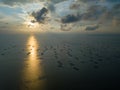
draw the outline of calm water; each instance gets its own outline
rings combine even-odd
[[[120,73],[120,35],[92,35],[70,34],[46,34],[36,35],[30,34],[32,35],[0,35],[0,90],[68,90],[73,89],[88,88],[114,88],[119,87]]]

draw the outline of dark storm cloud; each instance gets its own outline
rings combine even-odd
[[[77,13],[75,14],[71,14],[66,16],[61,19],[62,23],[71,23],[76,22],[82,20],[98,20],[103,14],[107,12],[107,7],[102,6],[98,5],[93,5],[89,7],[86,12],[81,14]],[[76,6],[75,7],[76,9]]]
[[[68,15],[62,18],[61,21],[63,23],[69,23],[76,22],[80,20],[80,15],[78,13],[77,15],[71,14],[73,15]]]
[[[48,9],[44,7],[42,9],[36,12],[32,12],[31,16],[32,15],[35,19],[35,20],[30,21],[34,23],[36,19],[36,22],[43,23],[45,22],[43,21],[45,21],[47,17],[46,16],[48,12]]]
[[[90,26],[86,27],[86,29],[84,30],[89,31],[93,31],[98,29],[99,27],[99,25],[94,25],[96,26]]]

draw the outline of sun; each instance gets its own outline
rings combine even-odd
[[[24,25],[28,28],[37,28],[38,27],[38,23],[36,22],[31,22],[35,19],[33,17],[29,16],[27,16],[24,22]]]
[[[37,24],[36,23],[28,22],[27,23],[28,28],[36,28],[37,26]]]
[[[37,22],[34,17],[30,16],[31,15],[26,15],[26,16],[23,22],[23,26],[25,30],[25,31],[30,32],[34,33],[32,32],[36,33],[40,32],[44,32],[48,31],[50,27],[51,27],[49,23],[43,23],[45,24]]]
[[[24,22],[24,23],[27,28],[34,28],[32,29],[36,28],[34,29],[39,28],[39,23],[35,22],[36,23],[32,23],[31,21],[28,21]]]

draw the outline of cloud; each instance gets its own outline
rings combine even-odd
[[[63,31],[71,31],[73,26],[72,24],[61,24],[60,29]]]
[[[119,0],[80,0],[78,1],[87,2],[97,2],[95,3],[100,2],[111,2],[111,3],[115,2],[119,2]]]
[[[45,5],[51,12],[55,12],[55,7],[54,3],[50,2],[46,2],[48,3],[45,3]]]
[[[99,25],[96,25],[92,26],[88,26],[84,29],[87,31],[93,31],[98,29],[99,27]]]
[[[3,4],[11,6],[19,5],[21,5],[17,7],[22,9],[21,11],[23,12],[18,12],[21,14],[25,14],[23,17],[27,22],[26,18],[29,19],[28,22],[31,21],[31,23],[36,23],[36,22],[40,23],[44,23],[44,25],[48,25],[44,22],[47,22],[50,26],[54,26],[55,28],[57,27],[64,31],[74,30],[77,28],[82,27],[79,25],[84,25],[86,31],[92,31],[96,30],[101,27],[98,26],[100,25],[93,25],[97,23],[105,26],[105,24],[111,23],[115,26],[116,26],[120,25],[120,0],[0,0],[0,3]],[[28,15],[32,16],[32,18],[27,18],[27,14]],[[7,12],[11,12],[13,15],[14,11],[13,10]],[[90,23],[90,26],[88,26],[88,23]],[[8,16],[12,16],[10,15],[8,14]],[[22,11],[23,9],[24,11]],[[17,12],[18,13],[17,11],[14,12]],[[12,19],[11,21],[13,21]],[[54,25],[55,23],[55,26]]]
[[[36,21],[36,22],[43,23],[44,23],[44,22],[47,17],[46,16],[48,12],[48,9],[44,7],[42,9],[36,12],[35,11],[31,13],[33,14],[31,14],[35,19],[35,20],[30,21],[33,23],[34,23],[36,19]]]
[[[80,6],[80,3],[74,3],[70,5],[70,9],[76,9],[80,8],[81,4]]]
[[[114,27],[115,26],[120,26],[120,3],[116,4],[115,4],[112,9],[112,11],[113,19],[112,19]]]
[[[33,2],[35,0],[1,0],[0,2],[7,5],[13,6],[19,4],[23,4]]]
[[[117,17],[120,17],[120,5],[119,0],[98,0],[100,1],[96,0],[77,0],[73,2],[68,2],[66,1],[67,3],[64,2],[59,4],[59,5],[56,10],[57,10],[59,15],[60,15],[62,25],[61,23],[61,30],[66,31],[67,31],[71,30],[71,25],[68,25],[73,23],[75,25],[72,25],[72,29],[77,27],[76,23],[81,23],[82,21],[91,22],[92,24],[96,24],[97,23],[102,25],[100,26],[104,25],[103,26],[108,23],[113,23],[115,25],[119,25],[120,21],[119,21],[120,19]],[[84,29],[87,31],[94,31],[101,27],[98,26],[100,25],[95,25],[89,26],[86,24],[88,23],[84,24],[86,28]],[[66,6],[63,8],[61,7]],[[70,3],[69,4],[69,5],[66,4]],[[69,6],[69,10],[68,8]]]
[[[91,21],[92,19],[92,23],[94,21],[105,23],[111,22],[112,24],[113,19],[115,23],[116,21],[116,25],[119,25],[120,19],[119,20],[120,14],[120,1],[118,0],[113,1],[115,0],[98,0],[100,1],[96,0],[91,1],[89,0],[79,0],[79,2],[76,2],[78,3],[72,5],[70,8],[71,9],[77,10],[76,11],[76,13],[79,13],[79,19],[76,21],[80,21],[84,20]],[[86,11],[84,8],[84,12],[83,10],[81,10],[82,7],[80,1],[81,3],[81,1],[85,3],[87,2],[88,7],[83,7],[86,8]],[[69,18],[67,19],[66,19],[64,20],[69,22]],[[82,13],[80,12],[82,11]],[[67,16],[65,17],[67,18]]]
[[[58,2],[68,1],[66,0],[48,0],[46,1],[50,1],[54,3],[60,3]],[[45,1],[46,0],[44,0],[44,1]]]
[[[120,2],[119,0],[105,0],[108,2]]]
[[[12,6],[19,4],[23,4],[37,2],[49,2],[58,3],[66,0],[0,0],[1,3]]]
[[[61,21],[63,23],[71,23],[76,22],[80,20],[80,16],[78,14],[76,15],[72,14],[74,15],[68,15],[62,18]]]
[[[120,3],[116,4],[113,6],[113,9],[120,9]]]
[[[82,19],[87,20],[96,20],[100,18],[102,14],[103,14],[107,11],[107,7],[102,6],[98,5],[94,5],[92,6],[88,9],[86,13],[82,14]]]
[[[72,13],[67,15],[63,17],[62,17],[61,21],[63,22],[61,23],[69,23],[76,22],[82,20],[89,20],[87,21],[93,20],[97,20],[101,18],[103,14],[107,13],[108,10],[107,7],[99,5],[92,5],[87,9],[85,10],[87,11],[82,11],[82,14],[81,11],[79,11],[79,7],[81,8],[81,6],[78,6],[80,7],[76,6],[73,6],[72,9],[75,8],[78,8],[78,9],[76,9],[76,12],[73,12],[73,15]],[[78,3],[77,5],[79,5]]]
[[[115,4],[112,9],[111,12],[114,16],[120,17],[120,3],[116,4]]]
[[[114,17],[116,18],[113,18],[112,22],[113,26],[120,26],[120,17],[118,18]]]

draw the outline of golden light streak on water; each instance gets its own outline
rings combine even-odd
[[[24,65],[25,65],[23,70],[22,81],[23,85],[22,86],[22,90],[44,90],[46,80],[45,77],[41,64],[41,60],[38,58],[40,58],[37,51],[39,47],[38,43],[35,37],[34,36],[30,36],[27,43],[26,48],[27,46],[27,53],[28,57],[25,61]]]

